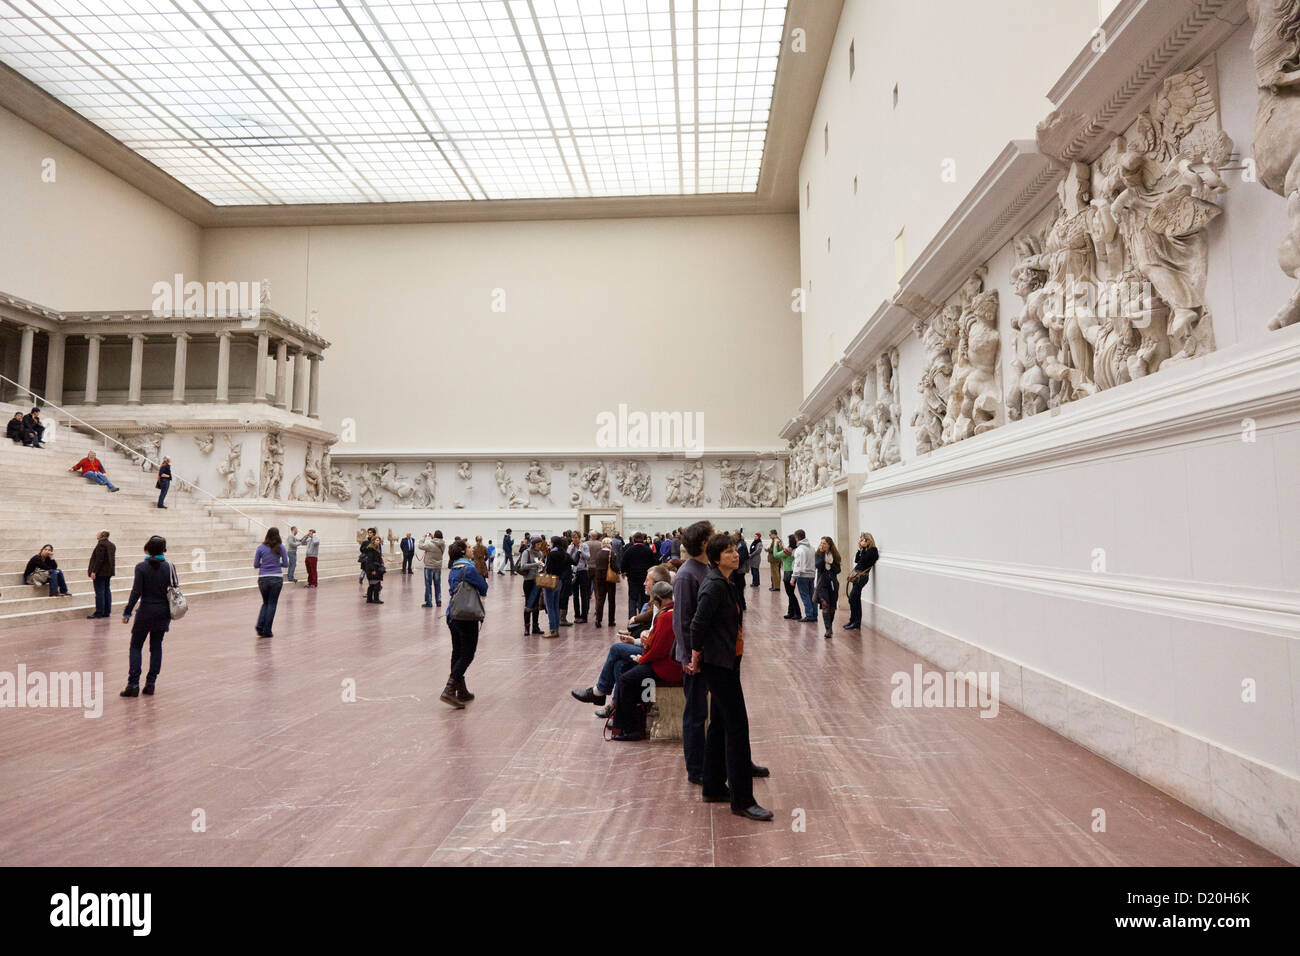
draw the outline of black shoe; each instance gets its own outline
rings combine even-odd
[[[258,627],[259,628],[255,628],[255,633],[260,637],[264,636],[264,632],[262,628]]]
[[[98,619],[104,616],[103,615],[95,614],[86,616],[86,619]]]
[[[558,625],[560,627],[569,627],[573,626],[573,622],[565,620],[561,620]]]
[[[606,703],[606,695],[597,693],[593,687],[589,687],[581,691],[575,690],[571,691],[571,695],[577,700],[584,703],[603,705]]]
[[[581,623],[586,624],[589,620],[585,617],[575,617],[572,623]]]
[[[842,626],[842,630],[855,630],[860,629],[860,624],[851,622]]]
[[[142,694],[151,696],[155,694],[155,685],[152,683],[147,683],[142,690]]]
[[[443,603],[439,600],[435,602],[435,606],[437,607],[441,607]]]
[[[690,775],[688,773],[688,782],[696,786],[702,786],[703,782],[702,776]]]
[[[137,697],[139,694],[139,689],[138,685],[128,684],[120,694],[121,697]]]
[[[456,682],[456,687],[455,694],[457,698],[463,702],[473,701],[475,697],[474,693],[469,692],[463,679]]]
[[[729,803],[731,799],[731,794],[729,788],[724,788],[723,793],[716,795],[711,795],[707,793],[702,793],[702,801],[706,803],[720,803],[725,802]]]
[[[831,631],[826,631],[824,634],[824,638],[827,639],[831,639],[832,635]]]
[[[456,709],[465,709],[466,703],[456,697],[456,689],[449,684],[440,696],[440,700]]]
[[[603,627],[601,623],[598,619],[595,623],[595,627],[599,629],[599,628]]]
[[[773,820],[773,813],[756,804],[744,809],[740,809],[732,808],[732,813],[756,821],[767,822]]]
[[[751,776],[755,778],[765,778],[770,776],[770,769],[764,766],[753,764],[751,767]]]
[[[433,604],[425,603],[421,605],[421,607],[426,608],[433,608]]]
[[[259,637],[266,638],[272,638],[273,634],[270,632],[263,632]]]
[[[594,715],[599,719],[607,719],[613,715],[614,709],[613,705],[606,705],[594,711]]]
[[[626,732],[617,731],[609,738],[613,741],[628,742],[642,741],[643,737],[640,733],[632,732]]]
[[[384,601],[380,599],[376,599],[373,603],[377,604],[381,604],[385,603]]]

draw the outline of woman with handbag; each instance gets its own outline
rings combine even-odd
[[[287,555],[277,528],[272,527],[267,530],[264,540],[255,551],[254,566],[258,573],[258,586],[262,601],[255,630],[260,638],[273,638],[272,626],[283,584],[283,572],[288,564]]]
[[[843,628],[847,630],[860,630],[862,613],[861,594],[870,577],[870,571],[878,560],[879,555],[873,535],[865,531],[859,537],[859,547],[855,555],[854,569],[849,578],[850,587],[848,598],[850,613],[850,620]]]
[[[166,560],[166,539],[156,535],[147,540],[144,550],[147,558],[135,566],[133,587],[123,613],[123,623],[131,623],[131,615],[139,603],[139,613],[132,627],[129,660],[128,682],[120,697],[137,697],[141,692],[139,681],[142,664],[142,647],[147,638],[150,645],[150,665],[143,690],[144,695],[153,695],[161,665],[163,637],[169,629],[172,618],[169,590],[174,587],[180,592],[175,570]]]
[[[172,479],[170,460],[168,457],[164,457],[160,463],[156,485],[156,489],[160,491],[157,503],[159,509],[166,509],[164,502],[168,492]]]
[[[566,579],[572,579],[572,565],[562,538],[557,535],[551,538],[551,549],[546,556],[543,575],[539,576],[538,586],[544,589],[544,597],[548,619],[549,631],[542,636],[548,638],[559,637],[560,615],[560,602]]]
[[[363,578],[368,582],[366,597],[366,604],[381,604],[385,603],[379,598],[383,586],[382,582],[386,569],[377,537],[371,539],[367,545],[363,547],[359,559],[361,565]]]
[[[541,592],[536,585],[536,579],[542,567],[540,539],[534,538],[530,540],[526,537],[521,547],[517,570],[523,579],[525,636],[541,633],[539,623]]]
[[[29,560],[22,575],[24,583],[36,586],[47,583],[50,596],[69,596],[69,591],[63,574],[53,556],[54,549],[51,544],[45,544],[38,553]]]
[[[816,577],[815,592],[815,601],[821,610],[825,629],[824,638],[832,638],[832,626],[838,602],[839,592],[839,576],[841,572],[841,558],[831,537],[821,537],[815,556]]]
[[[450,676],[439,699],[457,709],[463,709],[476,696],[468,691],[465,682],[465,674],[476,653],[480,626],[484,616],[482,598],[488,593],[488,582],[478,570],[474,561],[466,557],[467,547],[463,541],[457,540],[447,549],[451,564],[448,576],[448,589],[449,597],[446,618],[451,635],[452,647]]]

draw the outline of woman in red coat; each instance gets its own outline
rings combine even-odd
[[[673,588],[670,583],[661,581],[652,586],[650,597],[651,604],[659,609],[645,652],[631,658],[634,665],[623,672],[619,679],[615,699],[614,723],[615,731],[611,739],[621,741],[635,741],[643,738],[637,727],[636,709],[641,705],[643,681],[649,679],[658,684],[676,684],[682,681],[681,666],[673,656],[674,635],[673,628]]]

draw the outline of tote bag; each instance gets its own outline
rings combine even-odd
[[[449,602],[449,619],[457,621],[475,621],[480,622],[484,621],[485,613],[481,596],[475,587],[463,577],[454,589]]]

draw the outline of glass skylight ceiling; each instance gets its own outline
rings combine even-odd
[[[0,60],[215,204],[339,203],[742,193],[757,190],[787,0],[0,0]]]

